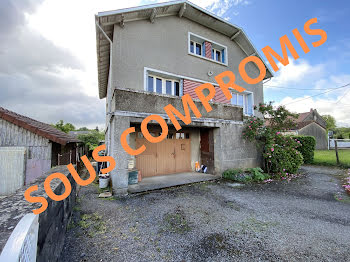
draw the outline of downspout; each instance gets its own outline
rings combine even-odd
[[[109,85],[111,84],[113,72],[112,67],[112,61],[113,43],[112,41],[105,32],[102,28],[98,22],[98,17],[99,16],[95,15],[95,23],[97,27],[102,33],[107,40],[109,41],[110,47],[110,57],[109,74],[108,79],[109,77],[107,89],[107,95],[108,93]],[[107,96],[107,100],[108,104],[107,113],[108,120],[107,123],[108,124],[107,129],[107,136],[106,155],[111,155],[109,154],[113,151],[111,149],[113,148],[111,144],[112,144],[111,131],[111,125],[110,125],[112,118],[109,113],[110,111],[110,101],[108,101],[108,94]]]

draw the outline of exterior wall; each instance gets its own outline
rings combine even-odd
[[[314,136],[316,140],[316,148],[317,150],[326,149],[328,148],[327,137],[326,130],[317,124],[315,123],[311,123],[311,124],[299,130],[298,134],[303,135],[305,135]]]
[[[25,183],[27,184],[34,180],[38,177],[41,176],[51,168],[51,144],[49,140],[31,132],[23,128],[13,124],[5,120],[0,119],[0,147],[16,147],[18,146],[27,148],[26,157],[26,168]]]
[[[243,168],[256,167],[261,166],[261,154],[257,150],[256,145],[247,141],[243,139],[242,134],[243,124],[222,124],[220,128],[214,129],[214,149],[215,171],[216,174],[220,174],[227,169],[232,168]]]
[[[129,88],[139,90],[144,90],[144,68],[146,67],[166,72],[201,80],[206,82],[215,83],[214,77],[220,73],[229,70],[233,72],[236,76],[236,83],[254,93],[254,105],[263,102],[263,88],[262,83],[251,85],[246,84],[240,76],[238,70],[239,62],[246,57],[243,51],[239,48],[237,44],[229,38],[217,32],[185,18],[180,18],[176,16],[168,16],[170,17],[157,18],[153,24],[146,20],[130,22],[126,23],[124,29],[117,25],[114,27],[112,67],[113,72],[111,88]],[[228,66],[223,65],[188,54],[188,31],[213,41],[217,42],[227,47]],[[247,73],[253,77],[257,76],[259,72],[256,66],[250,63],[246,67]],[[213,75],[209,76],[207,71],[212,71]]]
[[[190,94],[192,98],[197,99],[193,89],[203,82],[215,83],[215,76],[227,70],[234,72],[236,79],[235,83],[254,93],[254,105],[263,102],[263,84],[247,85],[240,76],[238,70],[238,65],[246,56],[236,43],[229,38],[219,33],[185,18],[180,18],[176,16],[157,18],[153,24],[147,20],[127,22],[123,28],[115,24],[113,39],[111,70],[107,94],[107,111],[112,114],[107,116],[107,128],[111,132],[107,134],[106,140],[109,145],[110,153],[116,160],[117,166],[111,173],[114,194],[122,195],[127,193],[128,183],[128,160],[135,158],[125,152],[120,143],[120,137],[123,131],[136,123],[139,124],[144,118],[143,114],[165,114],[163,107],[170,104],[183,113],[182,99],[178,97],[145,92],[145,67],[184,77],[184,94]],[[213,123],[199,120],[191,123],[190,127],[210,127],[215,128],[214,133],[215,173],[219,174],[227,168],[242,167],[255,167],[260,165],[260,156],[257,151],[255,145],[245,142],[241,137],[243,116],[243,112],[241,107],[231,105],[217,86],[217,92],[212,104],[213,110],[207,113],[201,103],[195,100],[195,103],[204,118],[214,119]],[[228,66],[188,54],[188,35],[189,31],[227,47],[226,59]],[[191,164],[194,170],[194,162],[200,160],[200,135],[199,130],[193,129],[191,136]],[[260,71],[250,62],[246,67],[247,73],[252,77],[256,77]],[[130,146],[134,146],[135,136],[131,135],[127,138]],[[214,75],[207,74],[210,70]]]

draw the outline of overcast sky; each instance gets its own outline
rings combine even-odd
[[[153,3],[158,1],[82,0],[0,0],[0,106],[45,122],[54,123],[61,119],[77,126],[104,127],[105,117],[105,100],[98,99],[94,16],[97,12]],[[348,15],[350,11],[347,1],[293,1],[251,0],[194,0],[193,2],[244,28],[259,51],[268,44],[279,51],[279,37],[287,33],[292,39],[291,30],[297,27],[302,31],[304,23],[312,17],[318,17],[320,26],[328,33],[328,41],[318,48],[312,48],[309,54],[300,53],[300,58],[278,72],[265,89],[265,101],[273,100],[280,104],[286,104],[289,109],[296,112],[308,111],[311,107],[316,108],[323,114],[333,114],[336,118],[338,125],[350,126],[350,87],[298,102],[302,98],[318,94],[329,88],[334,88],[350,82],[350,39]],[[306,36],[307,44],[318,39]]]

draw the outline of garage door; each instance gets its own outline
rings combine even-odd
[[[185,172],[191,171],[191,142],[189,133],[169,133],[166,139],[158,143],[150,143],[144,138],[141,132],[138,132],[136,140],[137,149],[144,144],[146,146],[146,150],[141,154],[136,157],[136,168],[141,171],[143,177],[147,177]],[[151,133],[152,136],[159,136],[159,133]]]

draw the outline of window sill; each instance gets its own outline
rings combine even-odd
[[[199,55],[189,52],[188,53],[188,54],[202,59],[215,63],[222,65],[227,67],[228,65],[227,63],[223,63],[212,59],[210,59],[206,57]]]

